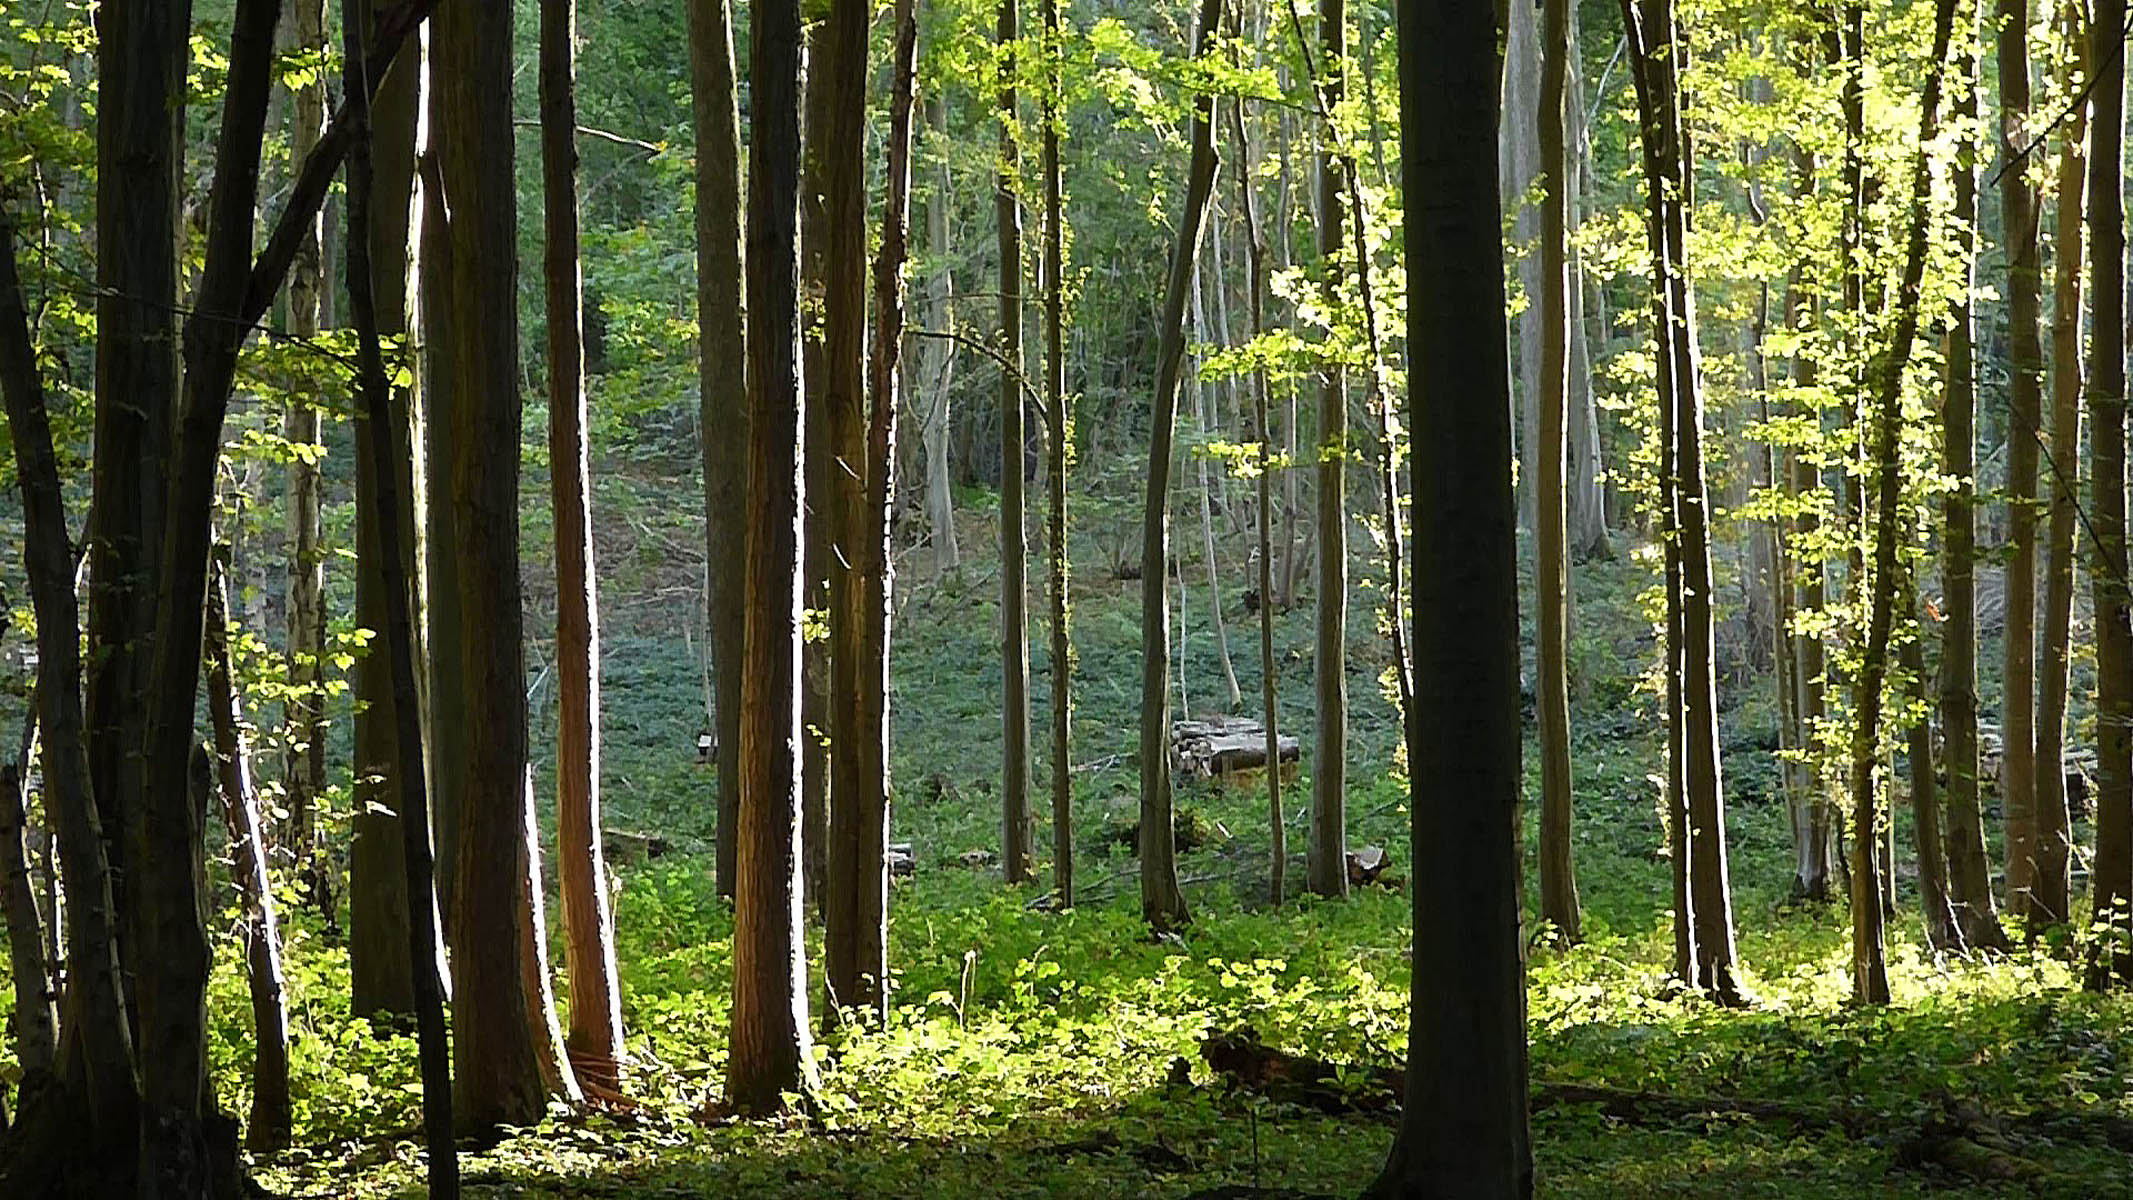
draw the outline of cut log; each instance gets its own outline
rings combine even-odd
[[[1266,729],[1259,719],[1240,717],[1216,717],[1204,720],[1179,720],[1172,724],[1173,763],[1178,772],[1189,777],[1227,779],[1241,772],[1264,769],[1266,765]],[[1285,779],[1293,773],[1300,758],[1299,740],[1282,734],[1278,739],[1277,754]]]

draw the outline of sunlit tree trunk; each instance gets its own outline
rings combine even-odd
[[[1073,906],[1073,845],[1071,731],[1074,654],[1069,623],[1069,555],[1067,517],[1067,475],[1073,456],[1073,424],[1067,391],[1065,351],[1064,202],[1060,149],[1061,60],[1064,53],[1057,0],[1043,0],[1045,82],[1042,147],[1045,203],[1043,266],[1045,351],[1044,388],[1049,415],[1047,489],[1048,510],[1047,561],[1051,672],[1052,798],[1054,889],[1061,908]]]
[[[1172,796],[1168,656],[1170,617],[1166,589],[1170,554],[1168,495],[1178,396],[1185,356],[1184,322],[1207,208],[1218,163],[1211,132],[1212,97],[1203,93],[1195,99],[1187,184],[1161,310],[1142,544],[1142,687],[1139,736],[1140,772],[1139,846],[1143,918],[1158,931],[1180,928],[1190,920],[1176,871]],[[1223,0],[1202,0],[1194,34],[1194,58],[1206,56],[1220,27]]]
[[[1348,725],[1345,651],[1348,589],[1345,492],[1347,445],[1347,395],[1343,369],[1335,362],[1320,368],[1316,458],[1317,564],[1314,663],[1316,719],[1312,758],[1312,805],[1308,839],[1307,884],[1317,894],[1342,897],[1347,891],[1345,798]],[[1317,164],[1318,246],[1326,303],[1337,308],[1338,274],[1334,264],[1343,247],[1342,165],[1334,145],[1337,132],[1326,128]],[[1340,103],[1346,51],[1344,0],[1319,0],[1318,29],[1321,79],[1314,81],[1325,109],[1333,112]]]
[[[801,165],[802,28],[798,0],[758,0],[750,16],[751,127],[746,245],[748,322],[749,472],[745,495],[746,633],[742,683],[740,816],[735,907],[732,1018],[725,1101],[738,1112],[756,1114],[777,1111],[788,1093],[810,1098],[816,1087],[809,1025],[800,857],[801,749],[800,701],[802,516],[805,477],[802,425],[799,192]]]
[[[925,388],[923,433],[928,521],[937,569],[952,568],[960,564],[960,552],[956,536],[950,460],[952,414],[951,397],[956,359],[952,346],[945,340],[929,338],[920,356],[920,387]],[[948,257],[952,248],[949,221],[954,205],[953,180],[950,157],[942,147],[933,192],[926,202],[927,252],[939,260],[928,275],[925,291],[927,318],[940,333],[953,330],[953,274]],[[944,143],[950,138],[946,89],[937,89],[932,97],[922,101],[927,114],[927,144]]]
[[[1409,282],[1407,415],[1414,439],[1413,642],[1417,691],[1409,811],[1416,857],[1413,890],[1414,946],[1407,1069],[1400,1127],[1386,1166],[1365,1195],[1376,1200],[1440,1195],[1476,1200],[1518,1200],[1532,1195],[1519,866],[1520,741],[1515,517],[1508,365],[1504,355],[1505,305],[1497,187],[1490,137],[1496,122],[1494,28],[1485,5],[1422,1],[1404,6],[1400,18],[1401,121]]]

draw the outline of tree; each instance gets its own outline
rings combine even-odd
[[[1539,708],[1542,776],[1540,867],[1542,915],[1563,939],[1578,941],[1581,927],[1571,843],[1572,806],[1567,656],[1570,598],[1566,479],[1569,455],[1571,301],[1568,247],[1570,165],[1565,138],[1565,93],[1571,47],[1569,0],[1548,0],[1543,19],[1540,124],[1541,181],[1545,194],[1541,219],[1541,368],[1538,379],[1538,443],[1529,457],[1538,465],[1536,489]]]
[[[1960,144],[1955,176],[1958,253],[1963,257],[1961,288],[1945,335],[1941,462],[1944,471],[1955,483],[1942,496],[1942,602],[1945,615],[1938,684],[1946,779],[1945,804],[1949,899],[1963,947],[2002,951],[2010,945],[1999,920],[1985,838],[1981,796],[1976,661],[1977,657],[1975,424],[1977,412],[1974,303],[1977,183],[1976,134],[1969,134]],[[1975,53],[1965,50],[1967,85],[1958,99],[1958,115],[1971,128],[1979,110]],[[2062,234],[2061,262],[2067,252]]]
[[[1399,37],[1410,363],[1407,411],[1414,454],[1413,621],[1417,710],[1413,721],[1410,816],[1416,858],[1413,889],[1414,949],[1407,1062],[1400,1128],[1385,1168],[1365,1195],[1375,1198],[1446,1196],[1499,1200],[1532,1196],[1533,1168],[1529,1138],[1518,825],[1520,781],[1515,508],[1508,366],[1504,355],[1474,350],[1505,345],[1503,255],[1491,136],[1496,124],[1495,30],[1486,5],[1420,1],[1402,6]]]
[[[1015,46],[1019,35],[1018,0],[999,0],[997,11],[999,154],[995,193],[1000,282],[1001,345],[1000,416],[1000,521],[1004,835],[1002,859],[1005,880],[1012,885],[1033,878],[1028,792],[1030,783],[1026,564],[1028,549],[1024,525],[1026,462],[1023,397],[1022,228],[1016,185],[1018,162]],[[1162,574],[1161,559],[1145,569]]]
[[[2133,624],[2133,603],[2129,603],[2126,498],[2125,250],[2123,165],[2125,75],[2123,49],[2126,7],[2122,0],[2100,0],[2091,14],[2089,57],[2096,73],[2092,115],[2094,139],[2088,184],[2093,320],[2089,362],[2091,581],[2096,630],[2098,775],[2095,799],[2096,848],[2091,870],[2092,921],[2100,934],[2090,956],[2086,980],[2092,991],[2133,986],[2133,952],[2126,947],[2133,934]]]
[[[2007,272],[2010,369],[2006,481],[2007,505],[2006,623],[2003,638],[2000,781],[2005,812],[2008,904],[2031,935],[2068,919],[2063,901],[2037,889],[2038,818],[2034,785],[2034,631],[2036,555],[2035,518],[2043,367],[2040,328],[2040,252],[2038,188],[2025,169],[2008,169],[1999,174]],[[2001,157],[2011,164],[2025,151],[2031,113],[2028,0],[1996,0]]]
[[[1047,411],[1048,479],[1047,574],[1050,638],[1054,890],[1062,909],[1073,905],[1073,848],[1071,726],[1074,656],[1069,625],[1066,477],[1073,454],[1073,427],[1066,381],[1065,314],[1066,308],[1064,202],[1060,157],[1061,35],[1058,0],[1042,0],[1045,79],[1042,103],[1042,164],[1045,198],[1043,252],[1045,365],[1044,386]]]
[[[802,33],[798,0],[762,0],[750,14],[751,121],[746,252],[749,466],[745,505],[745,644],[742,679],[732,1018],[725,1101],[739,1113],[774,1112],[788,1093],[810,1098],[816,1088],[809,1025],[798,850],[800,813],[801,516],[805,482],[801,421],[799,258],[800,109]]]
[[[1689,148],[1678,88],[1687,53],[1672,0],[1623,0],[1628,60],[1638,96],[1654,282],[1653,305],[1661,417],[1661,506],[1669,541],[1667,669],[1670,734],[1670,833],[1675,856],[1677,968],[1687,968],[1689,982],[1727,1004],[1744,1000],[1737,977],[1718,740],[1708,496],[1703,469],[1703,404],[1694,294],[1688,268]]]
[[[1203,92],[1194,99],[1188,178],[1161,309],[1142,543],[1142,685],[1139,733],[1140,779],[1138,844],[1143,918],[1158,932],[1189,924],[1190,916],[1177,876],[1173,824],[1169,669],[1170,619],[1167,585],[1170,554],[1168,497],[1177,405],[1185,351],[1184,320],[1218,161],[1211,136],[1212,96]],[[1223,0],[1203,0],[1195,26],[1193,54],[1196,60],[1208,54],[1220,27]]]
[[[705,494],[710,634],[716,679],[717,830],[716,883],[720,895],[733,898],[737,877],[741,684],[745,637],[745,527],[740,519],[746,479],[749,413],[746,368],[738,95],[731,0],[692,0],[689,8],[693,113],[697,144],[696,213],[700,409],[699,420]]]
[[[462,723],[466,745],[450,939],[454,977],[454,1115],[462,1131],[480,1132],[537,1121],[549,1093],[575,1090],[551,1034],[553,1011],[546,996],[541,925],[532,922],[539,892],[531,823],[517,508],[521,401],[517,383],[518,329],[514,290],[497,284],[516,277],[516,212],[510,108],[512,17],[509,9],[445,6],[434,22],[441,125],[433,128],[445,193],[451,197],[450,271],[443,296],[452,308],[447,356],[452,409],[449,483],[461,627],[454,631],[464,679],[463,710],[439,712],[438,721]]]
[[[599,624],[594,570],[586,391],[583,378],[584,318],[578,225],[575,69],[576,0],[543,0],[540,10],[540,114],[544,202],[550,479],[554,515],[558,602],[556,640],[560,698],[557,743],[558,835],[567,964],[572,987],[567,1048],[580,1079],[599,1088],[617,1088],[623,1037],[613,929],[602,843],[599,736],[600,686]]]
[[[1316,718],[1312,763],[1312,803],[1306,879],[1311,890],[1327,897],[1347,894],[1345,826],[1347,703],[1345,650],[1348,591],[1344,463],[1348,454],[1345,377],[1337,360],[1330,358],[1320,371],[1317,462],[1317,585],[1314,658]],[[1338,283],[1333,264],[1343,247],[1342,165],[1334,147],[1336,131],[1328,127],[1317,165],[1319,208],[1318,242],[1326,304],[1331,309],[1338,305]],[[1344,0],[1321,0],[1318,17],[1322,78],[1315,82],[1321,108],[1332,113],[1341,103],[1346,50]]]

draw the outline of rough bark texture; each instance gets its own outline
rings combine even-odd
[[[1142,544],[1142,688],[1139,737],[1140,804],[1139,849],[1143,917],[1159,932],[1189,923],[1189,912],[1178,880],[1173,838],[1169,673],[1170,613],[1166,595],[1170,549],[1167,502],[1178,396],[1185,354],[1184,318],[1218,160],[1211,137],[1212,98],[1204,93],[1195,100],[1188,179],[1161,310]],[[1220,26],[1222,0],[1203,0],[1195,28],[1194,57],[1206,55]]]
[[[2000,715],[2002,746],[2000,783],[2006,823],[2008,907],[2032,934],[2067,918],[2036,891],[2037,817],[2035,805],[2033,724],[2036,494],[2042,410],[2039,205],[2038,189],[2026,169],[2008,169],[2000,177],[2007,279],[2009,379],[2006,483],[2008,532],[2005,574],[2006,601]],[[2001,161],[2012,162],[2030,140],[2031,96],[2028,32],[2029,0],[1996,0]]]
[[[287,1013],[276,910],[268,868],[268,857],[241,710],[231,671],[226,571],[219,562],[208,591],[204,638],[207,667],[207,698],[212,727],[219,809],[229,836],[231,868],[245,910],[243,932],[253,1024],[254,1051],[251,1110],[247,1124],[247,1146],[258,1151],[286,1148],[292,1132]]]
[[[1542,366],[1535,381],[1540,418],[1532,458],[1537,466],[1537,661],[1542,785],[1539,866],[1542,916],[1564,940],[1577,941],[1582,934],[1572,854],[1572,792],[1567,659],[1570,599],[1567,488],[1571,383],[1569,355],[1571,282],[1568,258],[1568,160],[1565,133],[1567,67],[1571,52],[1569,0],[1547,0],[1543,24],[1539,143],[1544,200],[1540,225]]]
[[[2052,335],[2052,416],[2048,466],[2051,484],[2037,674],[2034,760],[2037,866],[2033,889],[2046,908],[2071,913],[2071,835],[2064,761],[2069,673],[2069,646],[2075,585],[2074,557],[2079,510],[2081,419],[2083,376],[2082,280],[2085,244],[2086,105],[2078,105],[2065,121],[2057,172]],[[2089,76],[2082,8],[2069,4],[2060,9],[2067,44],[2074,49],[2067,66],[2069,88],[2084,87]]]
[[[1874,861],[1882,841],[1878,802],[1884,756],[1881,749],[1884,684],[1888,677],[1896,606],[1905,582],[1898,556],[1899,530],[1907,524],[1902,506],[1903,382],[1919,324],[1920,293],[1928,242],[1928,204],[1933,176],[1927,148],[1936,138],[1956,0],[1936,0],[1933,55],[1921,102],[1919,148],[1913,170],[1904,263],[1896,301],[1895,326],[1879,363],[1873,417],[1872,483],[1875,491],[1869,625],[1855,685],[1849,780],[1853,823],[1852,890],[1854,999],[1882,1005],[1891,1000],[1883,944],[1886,905],[1880,893],[1883,865]]]
[[[1042,0],[1042,18],[1045,35],[1042,158],[1045,199],[1043,247],[1044,310],[1044,390],[1048,413],[1047,516],[1047,586],[1051,704],[1051,795],[1055,895],[1061,908],[1073,906],[1073,816],[1071,778],[1072,695],[1075,660],[1069,623],[1069,549],[1067,541],[1067,475],[1073,456],[1073,423],[1069,408],[1065,356],[1064,203],[1060,149],[1061,36],[1058,0]]]
[[[529,1019],[528,948],[522,930],[532,909],[528,892],[526,688],[519,561],[518,481],[521,414],[514,281],[517,269],[510,93],[512,18],[509,8],[445,5],[434,22],[442,122],[433,129],[451,221],[451,272],[444,282],[452,314],[448,356],[452,398],[449,487],[461,625],[455,632],[464,680],[463,709],[439,708],[438,724],[461,723],[466,739],[450,939],[454,977],[454,1116],[462,1132],[479,1133],[538,1120],[560,1048],[550,1044],[545,1020]]]
[[[1977,197],[1976,134],[1962,141],[1955,173],[1958,252],[1964,261],[1964,289],[1954,305],[1944,345],[1944,392],[1942,414],[1942,469],[1956,484],[1942,496],[1942,644],[1938,685],[1945,772],[1945,838],[1949,897],[1963,946],[1974,949],[2007,949],[2008,941],[1999,919],[1985,834],[1980,779],[1977,665],[1975,425],[1977,410],[1974,289]],[[1967,128],[1973,128],[1978,108],[1975,58],[1967,52],[1969,82],[1957,109]]]
[[[693,0],[690,4],[691,74],[697,153],[696,227],[698,266],[700,425],[705,492],[710,634],[716,679],[717,837],[715,881],[719,893],[731,900],[735,888],[739,810],[740,699],[745,632],[745,528],[740,517],[746,481],[748,433],[738,100],[732,0]]]
[[[1015,186],[1019,150],[1012,131],[1017,105],[1013,42],[1019,35],[1018,0],[999,0],[996,36],[1002,49],[997,100],[1001,121],[995,201],[999,257],[1002,375],[999,386],[1001,475],[1000,479],[1001,649],[1003,680],[1003,872],[1009,884],[1033,879],[1029,801],[1030,753],[1026,587],[1027,538],[1024,525],[1026,461],[1023,389],[1022,243],[1021,212]],[[1161,575],[1163,559],[1146,568]]]
[[[757,0],[750,22],[751,129],[746,247],[748,323],[749,472],[745,501],[745,645],[740,738],[741,776],[734,938],[734,996],[726,1088],[726,1103],[744,1114],[775,1111],[789,1092],[809,1098],[816,1088],[809,1025],[800,868],[800,750],[801,526],[804,486],[801,416],[799,265],[800,124],[802,31],[798,0]]]
[[[558,838],[566,959],[571,988],[566,1048],[583,1078],[607,1089],[617,1086],[622,1032],[613,925],[602,846],[600,787],[600,649],[591,507],[577,185],[574,0],[543,0],[540,10],[540,115],[544,210],[550,476],[557,583],[556,665],[559,684],[557,747]]]
[[[1308,838],[1307,883],[1312,891],[1329,896],[1346,895],[1345,797],[1347,728],[1346,641],[1348,576],[1346,547],[1345,466],[1348,453],[1346,384],[1342,369],[1336,363],[1322,368],[1319,381],[1317,468],[1317,563],[1314,665],[1316,722],[1312,754],[1312,806]],[[1327,304],[1337,304],[1337,274],[1333,264],[1343,245],[1342,166],[1332,144],[1335,133],[1328,128],[1318,162],[1318,248]],[[1344,0],[1320,0],[1318,19],[1322,78],[1316,82],[1322,107],[1331,112],[1341,101],[1346,43]]]
[[[2092,14],[2090,57],[2096,71],[2089,184],[2093,320],[2089,367],[2091,580],[2096,625],[2098,766],[2095,794],[2096,848],[2091,870],[2092,919],[2101,934],[2091,953],[2087,982],[2092,989],[2121,988],[2133,983],[2133,870],[2133,627],[2129,627],[2126,483],[2125,249],[2123,171],[2125,69],[2123,56],[2124,0],[2099,0]]]
[[[1508,366],[1504,355],[1473,350],[1503,345],[1505,305],[1497,185],[1490,140],[1496,121],[1494,30],[1486,6],[1425,1],[1401,13],[1400,64],[1406,244],[1410,271],[1406,340],[1411,350],[1407,410],[1414,446],[1413,633],[1417,694],[1410,816],[1417,857],[1413,882],[1414,960],[1406,1082],[1399,1134],[1369,1197],[1457,1196],[1471,1200],[1514,1200],[1532,1195],[1519,868],[1520,744],[1515,516]]]

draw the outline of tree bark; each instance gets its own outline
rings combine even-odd
[[[1495,31],[1484,5],[1427,2],[1410,5],[1400,15],[1400,64],[1406,245],[1410,267],[1407,325],[1410,371],[1407,408],[1414,454],[1413,637],[1417,690],[1409,807],[1416,858],[1413,888],[1414,954],[1407,1070],[1400,1129],[1385,1167],[1366,1197],[1458,1196],[1475,1200],[1510,1200],[1532,1196],[1519,865],[1520,746],[1515,504],[1508,467],[1512,457],[1510,393],[1506,356],[1474,350],[1505,344],[1505,309],[1499,200],[1490,137],[1496,124]]]
[[[1570,598],[1567,489],[1571,387],[1569,356],[1571,282],[1568,259],[1569,167],[1565,134],[1565,93],[1570,54],[1570,0],[1547,0],[1543,19],[1539,135],[1541,181],[1544,191],[1540,245],[1542,366],[1534,381],[1540,418],[1530,459],[1537,465],[1537,640],[1542,797],[1539,857],[1542,916],[1561,938],[1575,943],[1582,935],[1572,848],[1572,791],[1567,660]]]
[[[1347,891],[1345,820],[1347,698],[1345,650],[1348,588],[1344,467],[1348,453],[1345,379],[1340,365],[1330,362],[1321,367],[1317,459],[1317,584],[1314,655],[1316,723],[1312,757],[1312,809],[1307,864],[1307,885],[1320,895],[1343,896]],[[1332,143],[1337,133],[1329,127],[1318,160],[1318,243],[1325,303],[1337,308],[1338,286],[1334,263],[1343,246],[1342,165]],[[1345,0],[1320,0],[1318,19],[1322,79],[1314,82],[1322,109],[1334,112],[1342,99],[1345,50]]]
[[[251,1108],[246,1143],[254,1151],[280,1150],[288,1145],[292,1131],[287,1012],[278,927],[266,846],[230,659],[226,569],[219,559],[208,591],[204,638],[207,663],[207,701],[213,732],[220,810],[229,835],[232,869],[244,907],[244,940],[253,1023],[254,1053]]]
[[[1214,523],[1215,485],[1205,452],[1193,454],[1199,494],[1204,564],[1206,571],[1211,636],[1215,644],[1227,700],[1226,712],[1235,712],[1243,702],[1227,640]],[[1211,415],[1206,395],[1208,388],[1199,377],[1196,363],[1185,383],[1192,397],[1194,423],[1201,438],[1214,437],[1220,432],[1218,420]],[[1191,287],[1191,321],[1198,341],[1216,345],[1222,334],[1207,322],[1201,271],[1195,270]]]
[[[1064,201],[1060,149],[1061,62],[1064,53],[1057,0],[1042,0],[1045,72],[1042,157],[1045,197],[1044,246],[1043,250],[1045,363],[1044,385],[1048,411],[1047,562],[1050,641],[1052,762],[1051,766],[1054,890],[1060,908],[1073,905],[1072,700],[1075,659],[1069,623],[1069,556],[1067,520],[1067,475],[1073,456],[1074,423],[1069,408],[1065,354]]]
[[[955,530],[950,454],[952,426],[951,398],[956,356],[949,341],[931,340],[920,357],[920,380],[926,391],[923,439],[926,468],[926,508],[937,570],[959,566],[961,558]],[[925,290],[926,310],[935,329],[953,332],[953,273],[948,257],[952,247],[948,221],[953,208],[953,176],[948,153],[939,154],[938,177],[926,203],[927,251],[941,261],[928,278]],[[928,142],[949,139],[946,91],[939,91],[924,105],[928,118]]]
[[[2057,226],[2053,258],[2052,381],[2053,400],[2049,464],[2051,480],[2035,727],[2036,872],[2033,889],[2046,909],[2071,914],[2071,835],[2064,762],[2076,533],[2079,510],[2079,468],[2083,374],[2082,283],[2085,226],[2086,104],[2081,104],[2068,116],[2062,137],[2056,184]],[[2061,25],[2072,54],[2067,66],[2069,90],[2083,87],[2090,73],[2082,24],[2085,9],[2069,4],[2061,6]]]
[[[1189,924],[1189,912],[1177,876],[1173,832],[1168,655],[1170,617],[1166,592],[1170,547],[1167,503],[1178,395],[1185,353],[1184,319],[1207,209],[1218,161],[1211,133],[1212,97],[1204,93],[1195,98],[1187,187],[1168,274],[1160,319],[1142,548],[1142,687],[1139,739],[1140,802],[1139,845],[1142,917],[1159,933]],[[1221,25],[1222,0],[1203,0],[1194,30],[1194,58],[1208,54]]]
[[[2034,788],[2034,709],[2035,514],[2043,370],[2040,325],[2039,191],[2026,170],[2016,166],[2000,174],[2007,280],[2010,375],[2008,396],[2006,616],[2003,638],[2000,787],[2005,809],[2008,905],[2032,935],[2067,918],[2036,891],[2038,821]],[[2031,94],[2028,34],[2029,0],[1996,0],[2001,159],[2012,164],[2030,139]]]
[[[1963,288],[1953,308],[1945,341],[1941,468],[1956,484],[1942,495],[1942,578],[1944,621],[1938,688],[1946,773],[1945,836],[1949,896],[1963,947],[1980,950],[2006,950],[2010,945],[1999,919],[1985,836],[1980,785],[1979,725],[1976,683],[1977,623],[1974,567],[1976,534],[1975,429],[1977,407],[1974,298],[1977,194],[1976,134],[1967,134],[1961,142],[1955,171],[1957,251],[1962,260]],[[1957,102],[1966,129],[1974,128],[1979,106],[1975,52],[1964,51],[1969,86]]]
[[[1933,176],[1928,150],[1937,133],[1956,0],[1936,0],[1933,55],[1921,101],[1920,131],[1910,198],[1905,256],[1890,344],[1882,353],[1876,383],[1873,456],[1875,503],[1869,625],[1854,692],[1849,781],[1854,828],[1852,893],[1854,998],[1862,1003],[1887,1004],[1890,998],[1883,942],[1884,905],[1880,893],[1878,785],[1883,755],[1880,748],[1882,712],[1896,605],[1904,581],[1898,557],[1899,530],[1906,524],[1902,507],[1903,380],[1916,336],[1928,238],[1928,204]]]
[[[709,626],[716,681],[717,837],[714,884],[729,901],[735,894],[739,815],[740,717],[745,628],[745,524],[740,520],[746,485],[749,410],[746,371],[739,120],[732,0],[693,0],[689,7],[693,117],[698,148],[696,218],[698,277],[700,419],[710,575]]]
[[[2123,32],[2126,18],[2124,0],[2099,0],[2091,15],[2089,57],[2096,73],[2089,180],[2089,226],[2092,250],[2091,296],[2094,307],[2089,365],[2091,582],[2096,627],[2098,774],[2095,792],[2096,848],[2091,870],[2092,921],[2101,934],[2090,955],[2086,982],[2093,991],[2133,985],[2133,881],[2133,628],[2129,622],[2128,561],[2126,522],[2126,407],[2123,146],[2125,133]]]
[[[25,800],[18,763],[0,764],[0,889],[6,918],[9,961],[15,1004],[11,1021],[16,1056],[25,1078],[50,1075],[57,1061],[57,998],[44,949],[44,921],[31,880],[25,831]]]
[[[1922,715],[1906,728],[1906,752],[1918,868],[1918,889],[1922,928],[1929,951],[1963,953],[1968,947],[1961,933],[1953,904],[1941,802],[1932,749],[1931,721]],[[1906,679],[1906,695],[1916,713],[1929,713],[1924,648],[1926,626],[1920,618],[1920,601],[1915,577],[1907,566],[1903,571],[1901,603],[1910,620],[1919,622],[1913,636],[1901,643],[1898,654]]]
[[[1018,0],[998,0],[996,39],[1001,49],[997,101],[1000,125],[995,202],[999,255],[1002,375],[999,387],[1001,474],[1000,478],[1001,646],[1003,681],[1003,873],[1009,885],[1033,879],[1029,806],[1030,752],[1026,564],[1028,548],[1024,524],[1026,461],[1023,396],[1022,227],[1015,181],[1019,155],[1013,130],[1017,109],[1013,42],[1019,37]],[[1143,567],[1160,575],[1162,559]]]
[[[478,1134],[539,1120],[561,1059],[528,977],[534,898],[529,892],[527,741],[518,509],[520,424],[515,289],[498,285],[516,277],[516,208],[510,102],[512,19],[509,9],[447,6],[434,21],[442,122],[434,131],[452,224],[449,288],[452,418],[449,486],[461,627],[455,631],[464,683],[463,710],[438,712],[439,723],[461,722],[466,733],[450,940],[455,981],[454,1115],[462,1132]]]
[[[617,1088],[623,1040],[614,938],[601,836],[599,629],[593,542],[584,359],[582,275],[579,258],[575,78],[575,0],[542,0],[540,11],[540,120],[544,206],[550,475],[557,582],[556,662],[559,684],[557,747],[558,843],[567,965],[571,986],[567,1050],[580,1077],[598,1087]]]
[[[749,472],[745,496],[746,628],[740,732],[741,784],[734,938],[734,992],[725,1100],[739,1113],[760,1114],[778,1110],[786,1093],[811,1099],[816,1087],[809,1022],[799,853],[800,791],[801,525],[805,482],[801,419],[799,264],[799,193],[801,158],[802,31],[798,0],[758,0],[750,20],[751,139],[748,166],[747,245]]]

